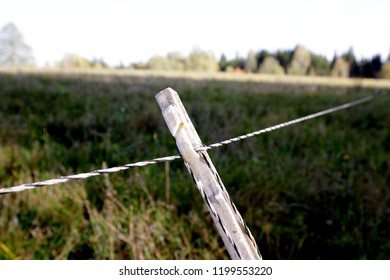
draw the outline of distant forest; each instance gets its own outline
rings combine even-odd
[[[238,56],[229,60],[223,53],[218,60],[212,52],[194,48],[186,57],[178,52],[171,52],[164,56],[157,55],[152,57],[146,62],[139,62],[128,65],[121,64],[114,67],[116,68],[149,69],[163,71],[183,71],[216,72],[254,73],[280,75],[305,75],[362,78],[383,78],[390,79],[390,55],[384,60],[379,54],[369,58],[357,59],[352,48],[340,55],[335,55],[330,62],[325,56],[312,52],[302,45],[297,45],[294,49],[280,50],[273,52],[267,50],[249,51],[246,57]],[[34,67],[35,63],[31,48],[25,42],[22,34],[13,23],[9,23],[0,30],[0,68]],[[62,69],[69,68],[87,69],[96,68],[111,68],[103,59],[90,60],[75,54],[66,54],[53,67]]]
[[[299,45],[294,48],[289,50],[279,50],[272,52],[266,50],[254,51],[250,51],[246,57],[238,56],[232,59],[228,59],[223,53],[218,60],[211,51],[206,51],[199,49],[194,49],[187,57],[178,52],[171,52],[164,56],[158,55],[152,57],[146,62],[139,62],[128,65],[118,65],[114,68],[147,69],[165,71],[174,71],[221,72],[252,73],[283,75],[304,75],[361,78],[383,78],[390,79],[390,56],[383,61],[379,54],[375,55],[371,58],[358,60],[355,55],[352,48],[340,55],[335,55],[330,62],[325,56],[313,53],[302,45]],[[78,68],[110,68],[102,59],[95,59],[91,61],[74,54],[67,54],[63,59],[56,64],[56,67],[63,68],[77,67]]]
[[[177,71],[202,71],[211,72],[215,71],[245,73],[256,73],[282,75],[307,75],[360,78],[390,78],[390,56],[384,61],[379,54],[367,59],[366,58],[359,60],[355,56],[352,48],[340,55],[335,55],[330,62],[325,56],[313,53],[302,45],[299,45],[294,48],[289,50],[279,50],[272,52],[267,50],[249,51],[246,57],[237,56],[233,59],[228,59],[223,53],[218,61],[212,52],[208,52],[197,49],[193,50],[186,58],[176,52],[170,53],[165,56],[155,56],[149,59],[148,63],[138,63],[130,65],[131,68],[137,68]]]

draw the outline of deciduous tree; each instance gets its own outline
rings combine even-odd
[[[288,74],[295,75],[305,75],[308,73],[310,65],[311,65],[311,53],[304,46],[300,45],[298,45],[295,49],[291,63],[288,68]]]
[[[92,68],[93,65],[92,62],[87,59],[76,54],[70,53],[66,53],[68,54],[65,54],[61,61],[57,62],[57,67],[64,69],[70,69],[74,68],[79,69],[87,69]]]
[[[13,67],[21,67],[30,66],[34,65],[34,58],[32,54],[32,48],[25,43],[22,33],[18,29],[13,23],[9,23],[3,27],[0,32],[0,67],[10,68]]]
[[[261,65],[260,64],[259,71],[257,72],[264,74],[272,74],[281,75],[285,74],[284,68],[281,66],[277,59],[271,56],[267,56],[269,57],[266,57]]]
[[[248,52],[247,58],[245,64],[245,71],[249,73],[253,73],[257,71],[258,66],[256,56],[255,54],[252,50]]]
[[[326,76],[328,76],[330,72],[330,66],[329,62],[325,56],[312,53],[311,56],[311,64],[310,68],[309,73],[313,75]]]
[[[390,61],[387,62],[383,65],[380,73],[380,77],[386,79],[390,79]]]
[[[186,60],[186,70],[190,71],[205,72],[214,72],[219,70],[219,66],[217,61],[213,53],[212,52],[208,52],[198,49],[194,49],[189,55]]]
[[[335,58],[331,71],[331,76],[336,77],[341,77],[345,78],[349,76],[349,71],[350,71],[348,62],[343,58],[341,57],[337,58]]]
[[[169,62],[167,58],[159,55],[154,55],[156,56],[151,57],[147,63],[147,67],[154,70],[170,70],[170,67]]]

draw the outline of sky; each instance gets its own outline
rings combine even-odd
[[[218,59],[223,52],[230,60],[237,55],[245,57],[250,50],[256,51],[264,49],[271,51],[294,48],[299,43],[316,53],[324,55],[331,59],[335,53],[342,54],[352,47],[357,58],[370,58],[374,55],[381,54],[383,60],[390,54],[390,1],[386,0],[310,0],[267,0],[198,0],[194,1],[176,0],[112,0],[106,1],[92,0],[0,0],[0,28],[9,22],[13,22],[24,36],[25,42],[31,46],[38,66],[51,65],[62,58],[67,53],[74,53],[90,59],[101,58],[112,66],[148,60],[152,55],[165,55],[169,52],[178,51],[185,55],[195,48],[212,51]]]

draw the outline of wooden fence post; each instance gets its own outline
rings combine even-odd
[[[174,137],[178,148],[185,162],[185,164],[204,200],[208,208],[215,225],[221,236],[231,258],[233,259],[254,260],[262,258],[255,241],[249,230],[226,190],[220,177],[206,151],[195,151],[203,145],[177,93],[169,87],[156,95],[156,99],[162,111],[163,116],[171,133]]]

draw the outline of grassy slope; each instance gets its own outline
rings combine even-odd
[[[143,75],[81,74],[54,75],[47,73],[2,74],[0,80],[0,186],[8,186],[101,168],[104,162],[111,166],[178,153],[154,99],[154,94],[169,85],[178,91],[204,143],[211,143],[334,106],[371,93],[375,85],[365,86],[361,84],[339,88],[335,85],[260,81],[163,77]],[[258,242],[264,258],[301,259],[367,258],[381,259],[390,257],[389,185],[390,141],[389,122],[390,96],[384,96],[370,103],[209,152],[232,197]],[[0,258],[64,259],[204,259],[228,257],[208,216],[200,196],[179,160],[166,165],[161,164],[97,178],[0,197]]]

